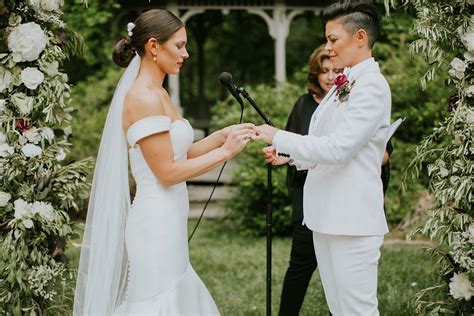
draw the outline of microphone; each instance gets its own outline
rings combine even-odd
[[[236,98],[240,105],[243,107],[243,102],[241,98],[240,97],[239,92],[237,88],[233,83],[231,74],[227,72],[223,72],[219,75],[218,79],[219,83],[223,86],[227,88],[234,98]]]

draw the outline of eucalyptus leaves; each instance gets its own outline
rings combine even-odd
[[[0,254],[0,314],[39,314],[47,310],[56,314],[63,314],[68,310],[61,286],[70,276],[64,263],[57,254],[61,252],[57,243],[72,236],[74,227],[68,213],[79,208],[78,202],[86,196],[89,188],[86,177],[91,168],[91,160],[64,164],[71,129],[72,109],[68,104],[69,90],[67,75],[61,72],[60,66],[66,55],[63,48],[65,27],[60,18],[63,0],[27,0],[23,1],[3,1],[1,5],[4,13],[0,17],[0,26],[6,35],[1,46],[7,49],[0,52]]]

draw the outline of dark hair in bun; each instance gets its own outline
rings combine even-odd
[[[121,67],[127,67],[132,59],[135,53],[137,53],[141,56],[145,53],[144,48],[150,38],[154,38],[161,44],[165,42],[177,31],[184,26],[183,22],[177,18],[174,14],[168,11],[159,9],[154,9],[141,13],[134,22],[135,26],[132,31],[132,36],[128,36],[120,40],[116,45],[113,51],[113,59],[114,63]]]

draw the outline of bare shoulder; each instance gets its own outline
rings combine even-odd
[[[132,86],[125,96],[123,113],[124,119],[124,125],[127,126],[137,121],[146,117],[160,115],[166,115],[163,103],[162,97],[159,93],[147,90],[141,89],[137,87]]]

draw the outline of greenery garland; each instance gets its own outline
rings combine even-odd
[[[74,235],[74,225],[69,216],[70,212],[79,210],[78,202],[87,197],[89,185],[86,179],[93,165],[90,159],[66,163],[68,140],[72,132],[71,123],[73,109],[69,104],[70,88],[67,75],[61,71],[60,66],[67,57],[74,53],[82,53],[85,49],[80,37],[68,30],[61,19],[63,0],[0,0],[0,254],[0,314],[26,315],[49,314],[65,314],[70,309],[72,290],[68,284],[73,275],[66,267],[67,258],[62,254],[66,240]]]
[[[431,66],[422,78],[422,85],[433,79],[437,71],[446,76],[446,84],[454,91],[448,106],[450,112],[441,125],[418,146],[415,157],[411,164],[414,174],[418,175],[426,165],[429,177],[429,188],[435,199],[435,205],[423,226],[412,232],[425,234],[436,243],[429,249],[430,253],[439,259],[441,277],[439,283],[420,291],[415,299],[417,313],[468,315],[474,314],[474,214],[473,205],[474,111],[473,107],[474,89],[474,29],[473,0],[403,0],[402,3],[415,10],[417,17],[414,27],[420,38],[411,44],[412,53],[423,55]],[[390,1],[393,6],[396,1]]]

